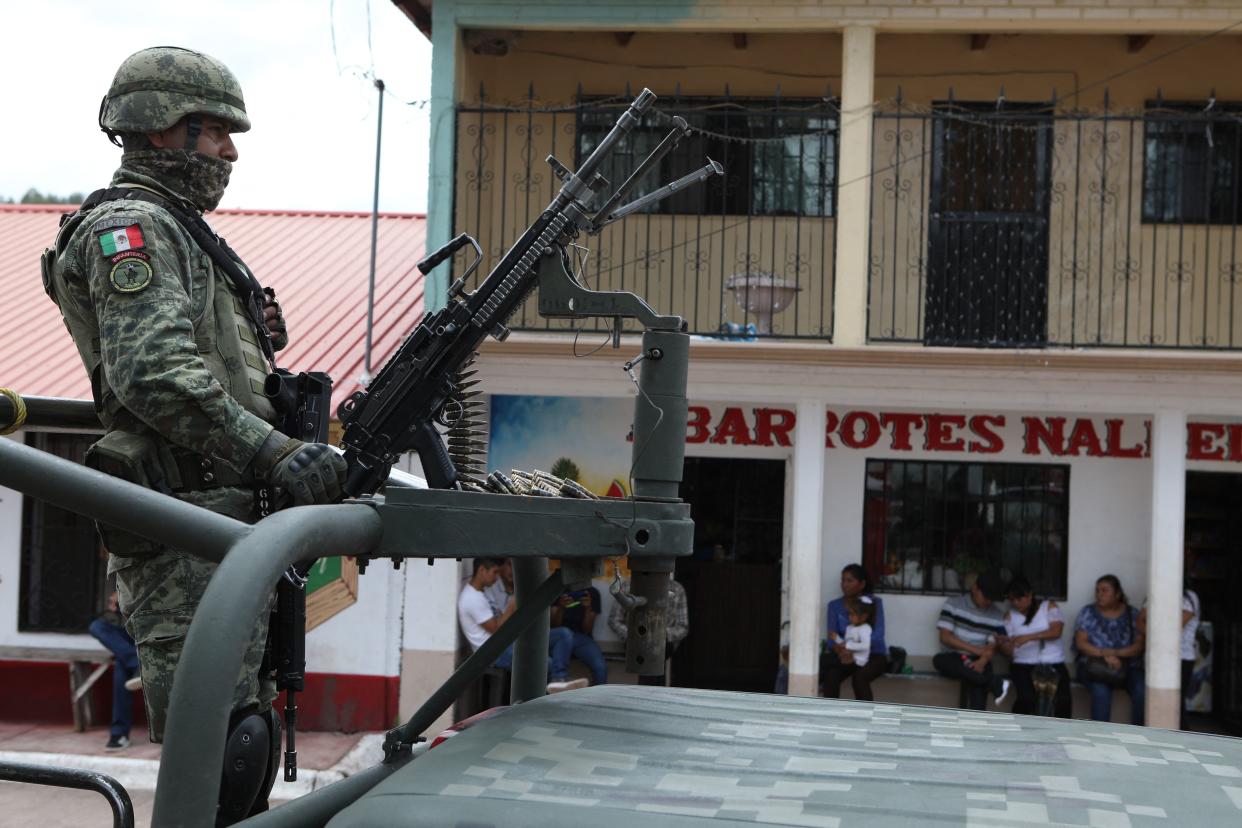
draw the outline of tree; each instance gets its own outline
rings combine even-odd
[[[561,457],[555,461],[550,472],[553,476],[578,482],[581,475],[580,469],[574,461],[567,457]]]
[[[45,194],[32,187],[26,191],[18,203],[25,204],[80,204],[84,199],[82,192],[74,192],[62,197],[50,193]]]

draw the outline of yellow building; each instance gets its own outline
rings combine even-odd
[[[1194,0],[938,0],[609,3],[396,0],[433,41],[433,139],[428,234],[431,247],[464,230],[480,237],[486,273],[560,186],[543,159],[552,153],[571,168],[643,86],[661,97],[604,175],[615,185],[679,116],[694,130],[651,178],[653,187],[715,158],[727,173],[581,243],[580,275],[591,286],[636,291],[661,312],[681,314],[700,338],[692,348],[691,396],[717,430],[735,408],[746,417],[747,437],[691,442],[686,453],[703,474],[722,473],[728,463],[777,463],[779,499],[753,521],[780,550],[731,555],[725,566],[770,566],[781,595],[760,600],[704,564],[678,574],[739,593],[716,598],[778,606],[753,640],[774,672],[783,621],[788,621],[790,692],[815,692],[826,599],[836,596],[841,566],[859,560],[872,570],[888,613],[888,637],[921,669],[936,650],[936,609],[972,562],[1026,577],[1067,610],[1066,641],[1100,574],[1118,573],[1136,604],[1147,595],[1146,710],[1150,724],[1178,724],[1182,584],[1198,592],[1219,653],[1242,645],[1242,620],[1230,596],[1242,582],[1242,528],[1232,516],[1242,504],[1242,438],[1232,447],[1242,390],[1233,379],[1242,342],[1242,82],[1232,71],[1242,47],[1242,1]],[[488,391],[518,395],[622,397],[630,392],[609,351],[576,359],[566,325],[541,320],[532,304],[512,320],[515,336],[484,354]],[[1217,655],[1212,711],[1222,727],[1242,728],[1242,662]],[[788,413],[789,440],[757,440],[762,410]],[[735,525],[703,544],[756,545]],[[697,676],[728,647],[704,644]],[[582,332],[583,342],[607,338],[603,322]],[[426,295],[443,294],[446,267]]]

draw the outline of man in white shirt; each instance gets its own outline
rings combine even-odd
[[[458,618],[462,631],[474,652],[515,612],[515,602],[511,596],[505,606],[497,616],[484,591],[494,584],[499,576],[500,561],[490,558],[474,559],[473,575],[463,587],[458,600]],[[548,693],[588,686],[585,679],[570,680],[567,672],[573,643],[572,633],[565,627],[549,629]],[[496,667],[507,670],[512,668],[513,648],[511,644],[494,663]]]
[[[503,558],[497,568],[497,577],[492,585],[484,589],[484,594],[488,599],[492,606],[494,614],[498,616],[502,614],[513,596],[515,591],[511,558]]]

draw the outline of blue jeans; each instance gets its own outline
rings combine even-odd
[[[1079,679],[1089,692],[1091,700],[1090,719],[1107,722],[1111,720],[1111,708],[1114,687],[1105,683],[1085,681],[1085,671],[1080,664]],[[1131,698],[1131,723],[1137,725],[1145,724],[1145,670],[1132,663],[1127,671],[1125,687]]]
[[[575,630],[572,634],[572,657],[577,659],[587,666],[590,672],[590,682],[591,686],[607,683],[607,667],[604,655],[598,644],[592,636]]]
[[[127,680],[138,674],[139,664],[135,644],[125,628],[108,623],[102,619],[97,619],[89,626],[89,633],[114,655],[111,735],[129,737],[132,725],[132,694],[123,686]]]
[[[550,681],[560,681],[568,678],[568,667],[573,648],[574,638],[570,630],[563,627],[557,627],[549,629],[549,651],[548,676]],[[510,645],[492,665],[502,669],[511,669],[513,658],[513,645]]]

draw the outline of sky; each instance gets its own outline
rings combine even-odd
[[[121,155],[97,127],[98,105],[119,65],[129,54],[150,46],[173,45],[199,50],[223,61],[240,80],[253,128],[234,137],[240,155],[220,207],[225,208],[370,211],[373,198],[378,100],[372,77],[383,79],[389,90],[384,102],[379,204],[385,212],[423,212],[426,206],[429,128],[428,109],[406,102],[427,100],[430,90],[431,45],[425,36],[388,0],[166,0],[160,3],[114,4],[92,0],[43,0],[8,4],[0,40],[0,68],[5,79],[6,126],[0,133],[0,197],[18,199],[30,188],[63,196],[105,187]]]

